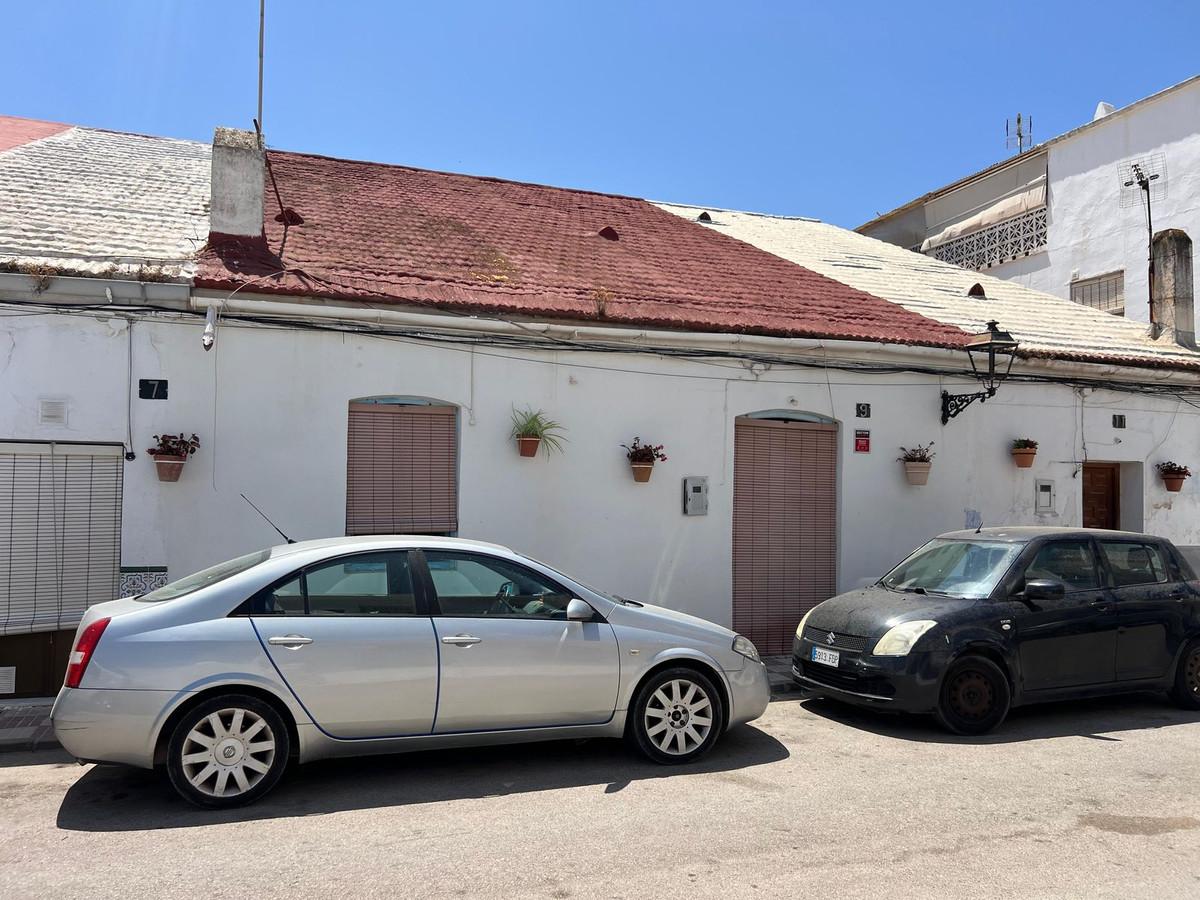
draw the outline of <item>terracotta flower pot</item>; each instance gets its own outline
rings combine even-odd
[[[1169,475],[1165,474],[1161,476],[1167,492],[1180,492],[1187,476],[1181,475]]]
[[[541,438],[536,436],[532,437],[518,437],[517,442],[520,456],[528,458],[535,457],[540,446]]]
[[[649,481],[654,467],[654,463],[631,463],[631,468],[635,482],[644,483]]]
[[[924,485],[927,483],[932,463],[928,462],[915,462],[905,461],[904,466],[906,478],[910,485]]]
[[[186,457],[180,456],[154,455],[154,458],[159,482],[178,482],[186,461]]]
[[[1036,448],[1012,448],[1011,453],[1012,457],[1017,467],[1022,468],[1028,468],[1032,467],[1036,454]]]

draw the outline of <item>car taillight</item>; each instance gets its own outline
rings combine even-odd
[[[70,657],[65,679],[65,686],[69,688],[75,688],[79,686],[86,669],[104,631],[111,620],[108,616],[97,620],[86,627],[80,636]]]

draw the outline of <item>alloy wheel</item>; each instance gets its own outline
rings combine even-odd
[[[714,712],[711,698],[702,686],[688,679],[679,678],[663,683],[648,699],[643,716],[647,738],[662,752],[674,756],[690,753],[705,742],[713,726]]]
[[[184,776],[196,790],[211,797],[226,798],[240,796],[255,787],[270,771],[276,752],[275,735],[265,719],[251,710],[240,708],[227,708],[212,713],[197,721],[183,740],[180,759]]]

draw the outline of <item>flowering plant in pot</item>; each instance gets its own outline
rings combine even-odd
[[[153,435],[158,444],[146,451],[155,461],[158,477],[161,482],[173,482],[178,481],[187,458],[195,453],[200,444],[198,436],[194,433],[189,437],[181,433],[177,435]]]
[[[1017,438],[1013,440],[1011,448],[1011,455],[1017,467],[1022,468],[1029,468],[1032,466],[1036,453],[1038,445],[1038,441],[1028,438]]]
[[[903,462],[907,481],[912,485],[926,485],[935,453],[931,449],[935,442],[931,442],[927,445],[917,445],[913,448],[907,448],[901,447],[902,454],[897,460]]]
[[[1178,492],[1182,489],[1183,481],[1192,474],[1187,466],[1168,460],[1156,464],[1156,468],[1168,492]]]
[[[516,440],[520,456],[529,458],[536,456],[539,447],[544,448],[547,456],[554,452],[562,452],[562,443],[567,439],[561,435],[565,428],[555,421],[548,418],[542,411],[529,408],[519,411],[514,408],[512,414],[512,428],[511,437]]]
[[[664,445],[642,444],[640,437],[634,437],[632,444],[621,444],[626,451],[635,482],[643,483],[649,481],[655,461],[666,461],[668,457],[664,454]]]

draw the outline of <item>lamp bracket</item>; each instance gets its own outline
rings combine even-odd
[[[995,386],[986,390],[973,393],[951,394],[943,389],[941,396],[941,404],[942,410],[941,421],[944,426],[947,422],[958,415],[975,401],[985,402],[989,398],[995,395],[996,391]]]

